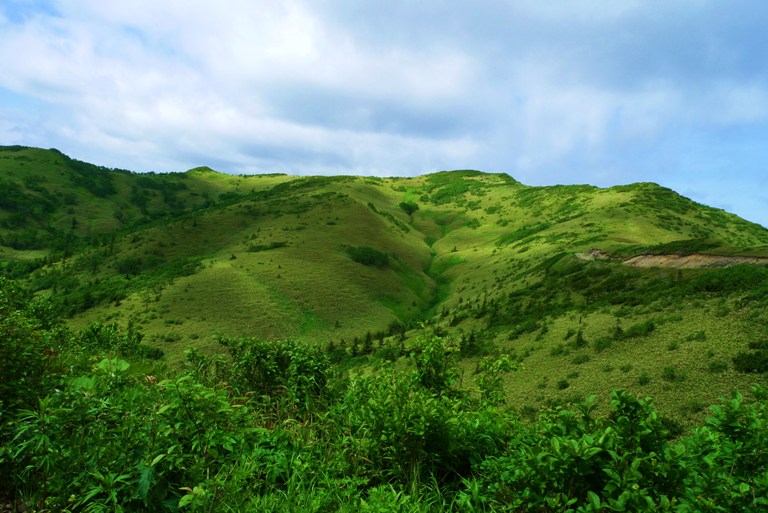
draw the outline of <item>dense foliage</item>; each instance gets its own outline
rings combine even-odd
[[[389,262],[389,257],[387,254],[369,246],[362,246],[358,247],[350,247],[345,250],[353,261],[364,265],[380,267],[386,266]]]
[[[594,399],[543,414],[535,421],[523,422],[505,403],[498,376],[514,368],[506,357],[488,358],[480,367],[479,391],[462,389],[454,359],[461,348],[429,334],[413,349],[403,370],[389,366],[366,376],[337,374],[322,351],[292,342],[268,343],[250,339],[219,339],[228,357],[188,353],[189,370],[179,373],[164,371],[148,358],[137,332],[122,333],[113,326],[93,325],[77,334],[65,331],[43,301],[33,300],[14,281],[0,281],[2,372],[2,418],[0,460],[7,496],[38,511],[381,511],[761,511],[768,506],[768,425],[764,390],[756,389],[753,400],[735,396],[712,408],[710,422],[680,439],[671,439],[651,402],[620,391],[612,393],[609,415],[596,415]]]

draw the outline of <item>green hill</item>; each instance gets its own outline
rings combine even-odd
[[[346,368],[373,369],[383,359],[401,355],[426,328],[446,337],[460,348],[467,386],[472,386],[474,369],[486,354],[507,354],[523,366],[507,383],[508,400],[526,412],[584,397],[619,387],[654,396],[660,409],[684,425],[703,417],[702,406],[733,390],[744,390],[763,375],[736,370],[733,358],[751,352],[750,345],[765,339],[764,293],[768,288],[763,258],[768,257],[768,230],[731,214],[696,203],[656,184],[642,183],[602,189],[588,185],[529,187],[506,175],[467,170],[442,172],[411,178],[307,177],[280,175],[231,176],[204,167],[173,174],[140,174],[78,162],[55,150],[0,147],[0,260],[5,277],[21,279],[35,294],[50,298],[77,329],[96,321],[141,330],[146,342],[162,350],[169,365],[180,365],[189,346],[211,353],[223,351],[214,335],[255,337],[266,340],[292,339],[331,348]],[[634,267],[645,256],[708,255],[686,261],[698,267]],[[750,264],[733,266],[738,257],[751,257]]]

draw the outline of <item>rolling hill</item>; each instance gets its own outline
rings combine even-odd
[[[755,353],[766,338],[768,230],[723,211],[698,204],[654,183],[642,183],[606,188],[585,185],[527,186],[506,175],[467,170],[440,172],[411,178],[309,177],[278,175],[232,176],[204,168],[169,174],[140,174],[79,162],[55,150],[0,146],[0,263],[3,275],[20,280],[38,295],[50,298],[77,329],[99,321],[142,331],[146,342],[162,350],[170,366],[182,365],[187,346],[210,352],[222,351],[215,335],[296,340],[329,348],[347,371],[370,372],[384,359],[402,359],[412,340],[432,331],[452,341],[461,357],[467,386],[473,386],[473,371],[486,355],[506,354],[521,366],[505,383],[509,403],[528,413],[618,387],[653,396],[660,410],[682,426],[700,420],[714,399],[764,379],[761,372],[742,372],[733,358]]]

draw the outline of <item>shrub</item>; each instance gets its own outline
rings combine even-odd
[[[728,368],[728,363],[721,361],[710,361],[707,367],[708,371],[714,373],[718,373],[725,372]]]
[[[733,359],[734,367],[737,371],[747,373],[761,373],[768,372],[768,350],[753,350],[751,351],[738,353]]]
[[[570,344],[575,348],[583,348],[587,346],[588,344],[583,335],[583,334],[582,330],[578,330],[574,339]]]
[[[288,243],[285,241],[274,241],[268,244],[259,245],[255,244],[250,244],[247,249],[248,252],[259,252],[271,250],[281,248],[287,247]]]
[[[685,379],[684,375],[679,373],[674,366],[667,366],[662,369],[662,378],[666,381],[670,382],[681,381]]]
[[[362,246],[360,247],[350,247],[345,250],[353,261],[367,266],[384,267],[389,264],[389,255],[369,246]]]
[[[399,206],[409,217],[413,215],[419,208],[418,204],[411,202],[400,202]]]
[[[254,393],[261,396],[277,398],[285,396],[292,402],[305,408],[309,408],[314,400],[326,395],[330,362],[319,347],[312,347],[289,340],[277,342],[243,338],[226,338],[220,337],[217,341],[227,349],[232,359],[228,374],[229,382],[242,393]]]
[[[454,355],[458,352],[458,348],[451,345],[441,338],[434,336],[428,338],[419,345],[414,353],[418,380],[423,387],[438,395],[449,392],[459,376],[459,369],[455,363]]]
[[[686,463],[681,460],[682,451],[670,448],[661,422],[649,400],[639,400],[624,392],[613,392],[610,415],[606,418],[595,417],[593,398],[570,409],[562,409],[555,414],[545,416],[518,436],[503,456],[487,458],[480,466],[485,491],[490,497],[488,511],[500,506],[509,511],[644,511],[654,509],[685,488]]]
[[[49,304],[39,299],[32,300],[29,292],[14,281],[0,277],[0,362],[0,412],[9,411],[34,403],[53,383],[53,370],[56,358],[67,336],[67,332],[60,325]]]
[[[593,347],[595,351],[599,353],[606,349],[610,348],[612,344],[612,340],[607,337],[600,337],[593,342]]]
[[[641,337],[645,337],[655,330],[655,324],[652,320],[648,320],[641,323],[634,324],[626,329],[623,334],[623,338],[627,339],[630,338]]]
[[[577,365],[586,363],[590,361],[590,357],[584,353],[573,358],[572,363]]]
[[[348,458],[355,460],[364,459],[377,480],[411,483],[418,482],[431,475],[444,479],[452,479],[469,473],[473,463],[485,457],[498,454],[508,439],[510,431],[508,421],[489,410],[469,408],[467,402],[454,394],[437,394],[422,384],[423,377],[418,371],[399,376],[391,366],[387,366],[377,375],[356,378],[351,381],[342,400],[334,411],[335,424],[350,426],[351,432],[344,435],[343,443],[349,453]],[[489,390],[495,389],[492,382]]]

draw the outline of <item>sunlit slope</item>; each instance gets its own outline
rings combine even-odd
[[[184,261],[196,264],[193,272],[132,291],[127,299],[101,304],[76,315],[77,323],[104,320],[137,325],[157,342],[164,341],[182,346],[206,344],[212,333],[261,337],[271,339],[292,337],[315,342],[364,334],[417,320],[435,302],[435,284],[427,273],[432,255],[421,233],[408,226],[408,217],[397,205],[396,194],[389,188],[357,178],[296,180],[277,194],[247,198],[209,208],[175,220],[161,222],[125,235],[117,242],[106,259],[103,247],[80,254],[71,267],[86,268],[84,263],[100,256],[97,272],[107,280],[125,280],[126,286],[163,266],[152,267],[152,262]],[[387,265],[365,265],[351,259],[348,248],[369,247],[389,256]],[[140,262],[130,278],[115,273],[131,261]]]
[[[583,252],[594,248],[619,259],[662,249],[668,244],[670,252],[699,250],[715,254],[768,255],[768,230],[723,211],[698,204],[656,184],[640,184],[602,189],[590,186],[525,187],[515,183],[493,186],[479,186],[453,198],[451,202],[436,205],[432,200],[422,209],[440,211],[448,228],[434,245],[436,260],[449,268],[442,277],[452,283],[448,305],[455,305],[461,297],[493,293],[502,294],[534,282],[542,277],[551,259]]]
[[[434,256],[432,269],[438,271],[442,302],[437,307],[429,325],[461,346],[469,383],[476,364],[488,354],[506,354],[521,363],[521,369],[509,376],[507,386],[510,402],[530,411],[564,402],[582,399],[596,391],[620,388],[655,397],[661,409],[681,426],[704,419],[703,405],[736,389],[746,393],[760,377],[734,369],[733,357],[750,351],[750,344],[766,337],[764,307],[758,299],[766,288],[764,272],[758,269],[633,269],[622,263],[626,257],[645,254],[692,254],[767,256],[768,231],[726,212],[695,203],[657,184],[640,184],[604,189],[588,186],[529,187],[500,181],[474,185],[475,176],[460,172],[437,175],[442,187],[434,187],[434,176],[421,177],[413,192],[421,201],[415,224],[430,218],[442,229],[431,233]],[[439,197],[442,188],[465,191]],[[596,260],[583,259],[593,249],[599,250]],[[458,187],[449,177],[465,184]]]
[[[292,179],[283,175],[258,175],[251,177],[240,177],[217,173],[207,168],[197,168],[184,173],[138,174],[123,170],[114,170],[75,160],[57,151],[15,146],[0,146],[0,228],[0,252],[7,258],[38,258],[39,250],[58,251],[73,249],[77,240],[103,236],[117,231],[131,229],[154,220],[171,218],[198,210],[235,196],[265,189]]]
[[[645,341],[650,354],[662,356],[646,361],[654,369],[666,361],[682,368],[712,352],[719,363],[745,347],[750,327],[741,320],[747,313],[727,317],[730,336],[721,353],[700,344],[695,352],[657,350],[677,341],[669,333],[692,330],[701,308],[718,309],[717,300],[740,305],[738,296],[730,292],[685,303],[691,315],[673,313],[684,303],[660,303],[669,291],[642,292],[659,279],[686,282],[710,271],[632,270],[620,262],[634,255],[676,253],[767,256],[768,230],[730,214],[694,202],[658,185],[644,183],[603,189],[586,185],[529,187],[506,175],[467,171],[442,172],[411,178],[303,177],[279,175],[231,176],[202,167],[179,174],[142,174],[111,170],[72,160],[56,151],[13,147],[0,149],[0,177],[10,192],[0,206],[0,260],[7,274],[24,279],[37,293],[51,295],[77,327],[96,320],[140,328],[148,342],[164,349],[171,362],[180,360],[187,346],[218,350],[213,334],[252,336],[271,340],[289,337],[322,344],[397,332],[404,326],[416,337],[421,322],[459,340],[474,334],[483,353],[508,350],[525,361],[531,379],[562,374],[568,388],[514,389],[539,405],[596,387],[619,386],[628,372],[597,372],[602,364],[617,368],[638,355],[621,352],[619,343],[579,363],[547,356],[566,343],[565,334],[581,328],[588,341],[607,337],[619,322],[626,325],[654,320],[658,328]],[[385,256],[387,262],[357,262],[353,256],[360,249]],[[704,374],[699,381],[710,390],[718,389],[704,378],[733,385],[740,379]],[[585,261],[576,256],[594,249],[612,260]],[[610,303],[605,297],[639,297],[640,304]],[[578,365],[581,379],[567,378]],[[709,344],[722,335],[713,328]],[[682,319],[659,322],[681,314]]]

